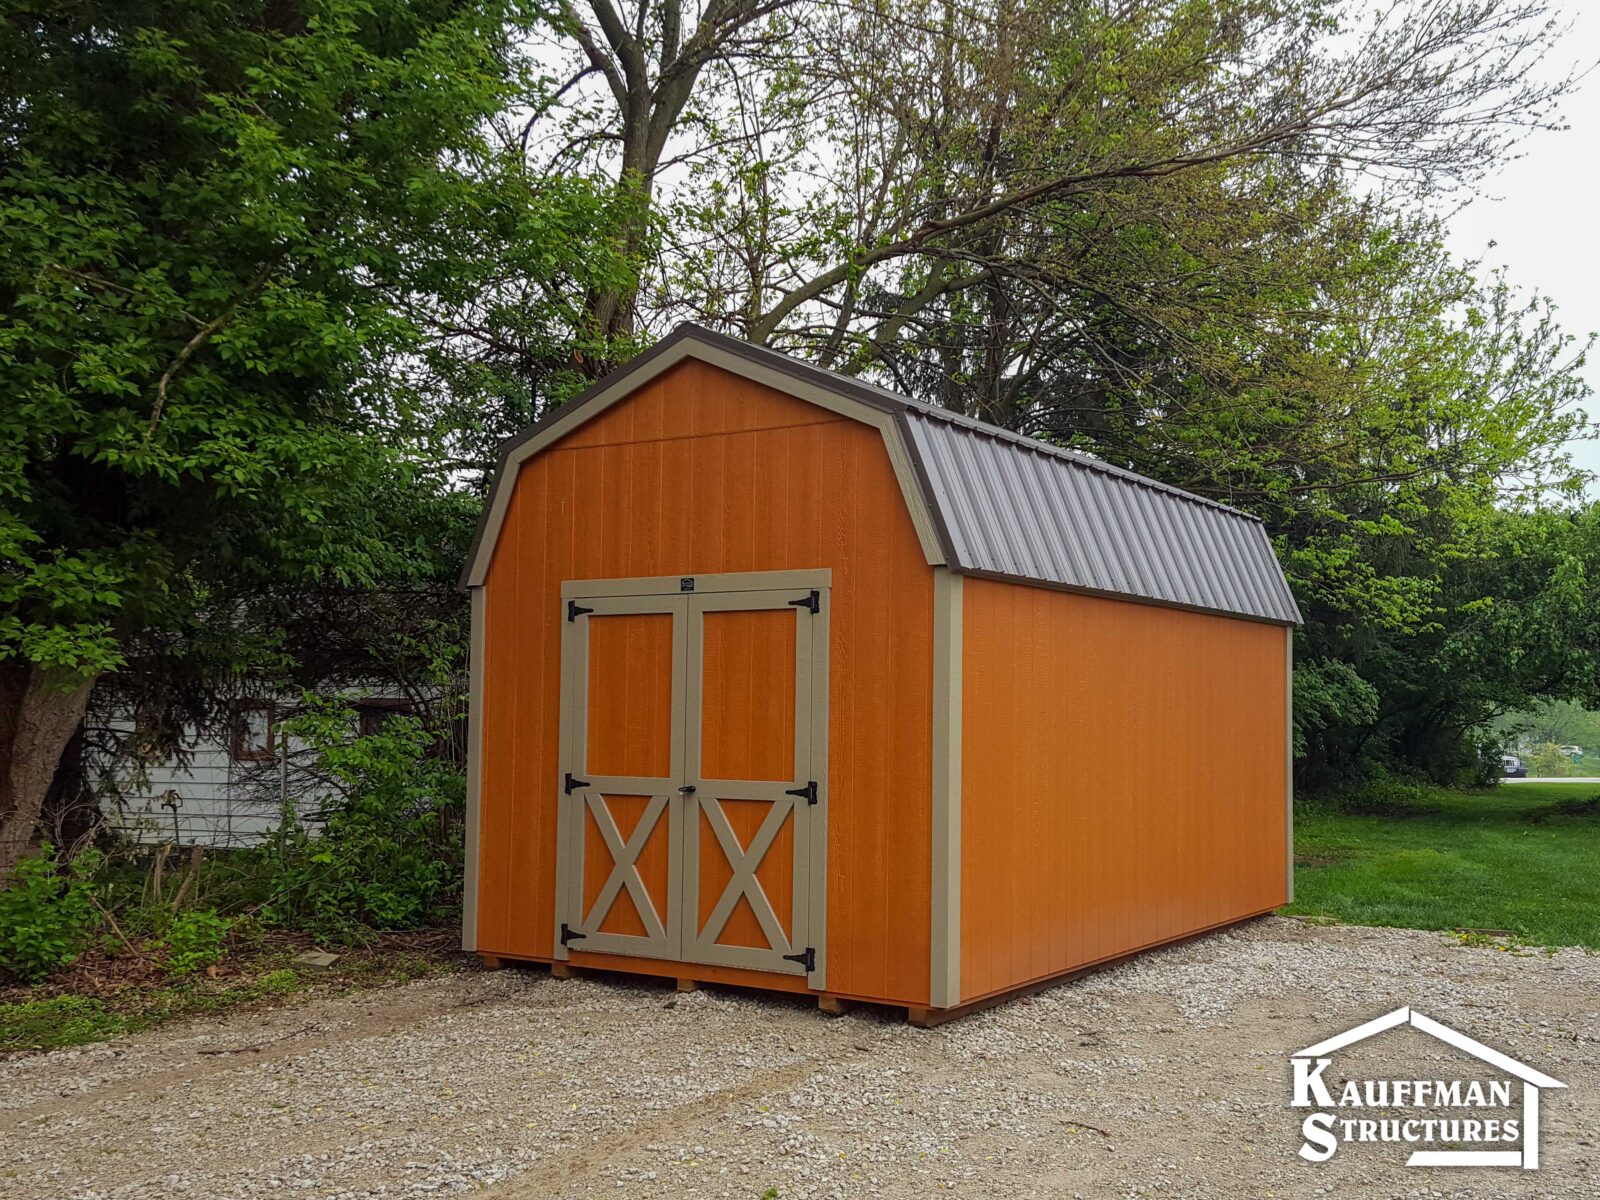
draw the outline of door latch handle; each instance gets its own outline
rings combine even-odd
[[[678,793],[683,795],[694,794],[697,790],[696,785],[684,785],[677,789]]]

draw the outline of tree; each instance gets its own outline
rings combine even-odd
[[[1582,346],[1562,333],[1549,307],[1447,255],[1432,202],[1470,189],[1528,128],[1558,126],[1554,108],[1572,78],[1538,83],[1529,67],[1555,50],[1560,33],[1542,0],[1412,0],[1363,14],[1310,0],[1208,3],[1144,0],[1111,7],[1028,0],[979,11],[930,0],[842,8],[802,3],[725,10],[724,35],[694,72],[691,98],[663,89],[677,8],[602,1],[587,26],[572,7],[550,28],[573,68],[518,132],[539,168],[601,171],[653,213],[653,236],[629,244],[644,260],[631,302],[646,327],[688,316],[1246,508],[1266,520],[1309,619],[1298,651],[1308,703],[1301,731],[1307,777],[1324,782],[1378,757],[1448,776],[1472,753],[1472,728],[1515,697],[1576,685],[1573,674],[1461,666],[1490,598],[1524,594],[1505,564],[1523,535],[1576,495],[1582,481],[1561,448],[1583,425]],[[1530,656],[1558,655],[1574,643],[1550,625],[1527,627]]]
[[[1499,735],[1526,743],[1553,743],[1557,745],[1576,745],[1585,750],[1600,748],[1600,714],[1573,700],[1543,700],[1524,710],[1500,714],[1491,724]]]
[[[96,679],[161,644],[193,650],[200,637],[225,661],[239,609],[266,587],[366,586],[412,578],[441,547],[396,537],[393,498],[450,502],[451,481],[427,462],[427,363],[441,314],[468,302],[487,272],[481,244],[508,228],[525,233],[517,252],[542,259],[546,278],[588,254],[570,235],[582,189],[550,187],[550,204],[518,164],[499,161],[483,130],[513,93],[517,13],[494,0],[336,0],[242,5],[184,0],[58,5],[8,0],[0,8],[0,391],[0,764],[0,874],[26,846],[52,773]]]
[[[617,231],[618,248],[628,260],[642,260],[650,245],[657,185],[669,139],[702,118],[692,105],[708,64],[760,59],[769,53],[782,62],[789,59],[789,25],[768,20],[798,0],[707,0],[696,15],[679,0],[638,0],[631,10],[613,0],[558,0],[548,28],[565,60],[568,77],[555,88],[541,88],[522,121],[501,123],[508,139],[526,151],[537,133],[547,142],[546,172],[552,177],[591,169],[596,157],[614,166],[614,190],[626,214]],[[592,332],[604,340],[627,340],[635,330],[638,279],[614,279],[587,297]],[[581,85],[597,78],[605,100],[595,105]]]
[[[641,295],[647,313],[697,312],[763,343],[802,344],[824,361],[847,363],[949,322],[951,297],[970,298],[978,311],[1068,278],[1080,288],[1098,281],[1078,260],[1078,252],[1187,199],[1185,178],[1228,176],[1234,187],[1202,198],[1225,201],[1226,231],[1250,240],[1249,214],[1292,220],[1299,189],[1283,185],[1364,171],[1417,191],[1468,182],[1495,160],[1521,129],[1550,122],[1549,103],[1565,86],[1532,83],[1526,71],[1556,40],[1541,0],[1414,0],[1374,14],[1364,25],[1316,0],[1209,3],[1145,0],[1113,7],[1035,0],[979,11],[930,0],[847,8],[789,1],[708,4],[692,23],[679,2],[563,4],[550,32],[569,75],[533,109],[518,136],[550,174],[597,167],[662,217],[663,257],[653,268],[661,292]],[[1030,342],[997,311],[970,326],[995,328],[1006,356],[1025,359]],[[635,298],[596,297],[595,317],[607,321]],[[1122,278],[1112,294],[1132,295]]]

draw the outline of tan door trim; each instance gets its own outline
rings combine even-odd
[[[625,578],[565,581],[561,586],[562,599],[581,597],[749,592],[759,590],[829,588],[833,585],[831,568],[816,569]]]
[[[558,808],[556,894],[553,946],[555,958],[568,959],[571,947],[562,940],[563,925],[585,935],[572,945],[586,951],[675,959],[681,940],[681,856],[673,851],[681,843],[683,818],[677,790],[684,777],[685,712],[684,704],[687,649],[688,597],[675,595],[581,597],[585,611],[568,620],[568,599],[561,601],[563,629],[560,763],[555,781]],[[590,617],[664,612],[673,616],[670,774],[664,778],[601,775],[587,770],[587,732]],[[648,914],[640,900],[646,899],[633,860],[661,819],[667,820],[668,869],[666,914]],[[591,912],[584,912],[584,813],[592,815],[613,857],[613,868]],[[645,938],[603,932],[595,928],[625,887],[649,933]],[[648,805],[631,839],[622,840],[603,798],[607,795],[646,795]],[[584,783],[568,794],[564,783],[569,774]]]
[[[688,779],[689,613],[751,607],[740,599],[768,591],[788,605],[798,591],[819,591],[818,611],[797,627],[796,772],[818,783],[817,802],[796,828],[796,855],[805,855],[805,865],[796,864],[795,909],[803,913],[808,945],[814,949],[814,969],[807,974],[808,986],[821,991],[827,987],[827,858],[829,683],[831,569],[694,575],[695,593],[678,591],[683,576],[568,581],[562,584],[561,616],[562,628],[559,767],[552,782],[558,799],[554,958],[567,960],[570,948],[561,943],[561,924],[572,923],[582,907],[583,807],[563,793],[563,777],[571,765],[584,763],[588,681],[587,614],[566,621],[567,601],[574,600],[599,611],[628,612],[672,611],[675,615],[673,729],[675,786],[667,802],[669,824],[669,897],[684,911],[686,829],[693,827],[684,815],[693,796],[676,792]],[[632,784],[614,791],[635,795],[646,781],[618,779],[601,782]],[[809,653],[801,657],[801,628],[808,629]],[[685,960],[681,948],[659,957],[674,961]],[[801,676],[809,677],[808,696],[799,695]],[[587,937],[576,948],[601,949]],[[791,917],[797,941],[803,926]],[[645,953],[636,949],[620,949],[617,953]],[[674,923],[670,913],[662,925]],[[756,969],[775,970],[768,963]]]

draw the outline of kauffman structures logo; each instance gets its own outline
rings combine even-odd
[[[1326,1162],[1347,1142],[1396,1143],[1413,1147],[1406,1166],[1474,1166],[1538,1168],[1540,1091],[1566,1085],[1406,1006],[1292,1054],[1294,1107],[1315,1109],[1302,1121],[1300,1156],[1310,1162]],[[1508,1078],[1466,1079],[1366,1078],[1332,1082],[1328,1074],[1337,1053],[1386,1030],[1408,1025],[1462,1051]]]

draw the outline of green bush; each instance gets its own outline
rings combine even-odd
[[[93,849],[80,854],[68,870],[63,871],[55,861],[53,849],[46,844],[37,855],[20,859],[0,896],[0,971],[26,981],[36,981],[73,963],[91,936],[96,916],[91,899],[91,880],[100,858]]]
[[[316,749],[319,771],[331,787],[322,800],[321,829],[309,828],[289,813],[271,851],[272,896],[261,912],[267,922],[310,932],[323,942],[348,942],[368,931],[413,929],[429,924],[459,898],[462,864],[459,825],[465,790],[463,775],[430,754],[435,738],[414,718],[394,716],[375,734],[351,738],[354,714],[332,702],[310,699],[309,713],[290,724],[290,733]]]
[[[1529,755],[1526,765],[1530,776],[1541,777],[1565,777],[1573,773],[1573,764],[1571,758],[1557,744],[1548,742],[1537,745]]]
[[[1317,801],[1323,807],[1333,811],[1353,815],[1404,817],[1426,812],[1448,793],[1433,783],[1411,776],[1397,774],[1379,769],[1374,771],[1369,778],[1351,786],[1316,798],[1307,797],[1308,804]]]
[[[1467,742],[1472,748],[1475,758],[1470,769],[1458,785],[1470,789],[1497,787],[1503,775],[1503,758],[1505,751],[1503,740],[1497,735],[1488,731],[1478,731],[1467,736]]]
[[[188,975],[218,962],[222,956],[223,944],[231,925],[229,920],[210,910],[191,910],[174,915],[163,938],[168,970],[175,975]]]

